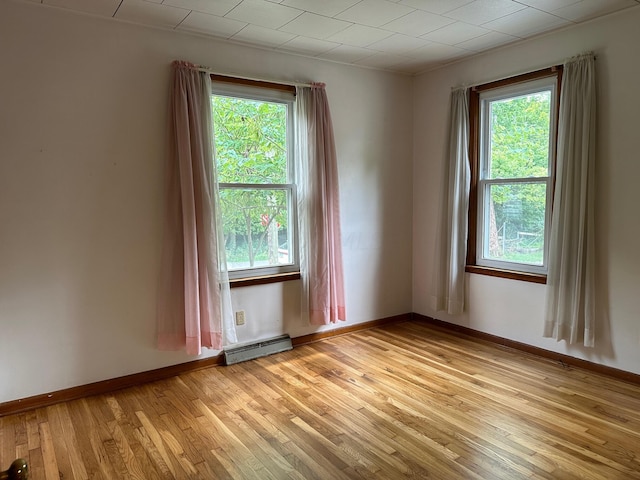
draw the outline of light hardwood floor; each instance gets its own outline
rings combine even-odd
[[[31,480],[108,479],[347,479],[356,478],[389,479],[413,478],[458,479],[640,479],[640,387],[448,332],[419,322],[405,322],[324,340],[284,353],[228,367],[214,367],[106,395],[85,398],[0,419],[0,460],[4,469],[17,455],[30,461]]]

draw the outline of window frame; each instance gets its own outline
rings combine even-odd
[[[287,168],[287,183],[261,183],[257,184],[218,182],[218,189],[232,189],[283,190],[288,192],[288,224],[291,229],[289,254],[291,263],[283,265],[256,266],[242,269],[228,270],[231,286],[245,286],[279,282],[300,278],[300,255],[298,225],[296,173],[295,168],[295,87],[289,85],[211,74],[211,95],[228,96],[242,99],[287,104],[286,132]]]
[[[545,210],[545,249],[544,258],[548,260],[548,243],[550,222],[555,186],[555,176],[560,90],[562,74],[562,64],[548,68],[472,87],[469,96],[469,157],[471,178],[469,200],[467,252],[466,267],[467,272],[538,283],[546,283],[546,270],[528,265],[512,262],[479,260],[483,229],[480,224],[483,192],[485,185],[506,182],[497,182],[481,178],[481,170],[483,166],[481,154],[482,143],[481,132],[481,99],[483,92],[502,92],[505,99],[527,91],[526,86],[532,82],[555,78],[555,103],[552,107],[549,173],[548,177],[533,177],[532,183],[540,183],[540,178],[546,178],[548,192]]]

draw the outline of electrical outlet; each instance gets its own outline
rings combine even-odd
[[[239,310],[241,311],[237,311],[235,314],[236,325],[244,325],[246,319],[244,310]]]

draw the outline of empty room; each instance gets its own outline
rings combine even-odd
[[[0,0],[0,479],[509,479],[640,479],[640,216],[633,196],[639,174],[640,0]]]

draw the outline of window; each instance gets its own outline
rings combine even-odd
[[[231,279],[265,276],[299,271],[297,248],[296,187],[294,182],[293,137],[294,91],[286,87],[277,89],[253,86],[245,83],[264,83],[246,81],[242,84],[222,82],[214,80],[211,99],[217,168],[226,256]]]
[[[472,180],[470,210],[468,271],[540,281],[544,281],[547,270],[548,241],[553,193],[559,87],[559,68],[554,68],[515,78],[476,87],[470,96],[470,111]]]

